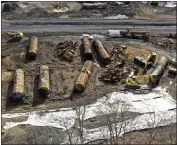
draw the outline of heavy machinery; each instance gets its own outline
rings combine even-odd
[[[125,88],[134,89],[141,89],[142,86],[145,86],[150,89],[156,86],[157,85],[159,80],[160,80],[160,76],[161,76],[168,62],[168,59],[164,56],[160,56],[154,70],[153,70],[151,74],[138,76],[133,76],[126,79],[126,84]]]
[[[23,33],[21,32],[5,32],[1,34],[4,35],[5,35],[15,39],[22,39],[23,37]]]
[[[145,70],[143,71],[145,71],[154,65],[156,58],[156,53],[152,52],[150,52],[150,53],[147,58],[148,59],[143,58],[145,57],[139,56],[134,57],[133,61],[135,65],[139,66]]]
[[[133,89],[140,89],[142,85],[143,86],[146,86],[148,88],[152,88],[156,83],[156,78],[154,76],[150,75],[143,75],[139,76],[133,76],[130,78],[126,79],[126,88]]]

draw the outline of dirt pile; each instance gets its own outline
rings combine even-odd
[[[4,4],[2,12],[11,12],[19,8],[20,8],[18,4],[19,3],[13,2],[11,3],[6,3]]]
[[[17,126],[5,131],[2,138],[2,144],[60,144],[61,140],[63,136],[62,130],[51,127],[46,127],[26,125],[20,125],[18,126]],[[10,137],[10,141],[9,139]]]
[[[165,35],[160,38],[156,36],[151,36],[150,39],[150,43],[151,43],[155,46],[159,48],[165,49],[168,50],[176,50],[176,34],[168,34],[170,35]]]

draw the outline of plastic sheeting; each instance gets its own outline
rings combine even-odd
[[[122,92],[114,92],[107,95],[97,100],[92,104],[74,109],[72,108],[66,108],[54,110],[42,111],[44,112],[38,111],[28,113],[2,114],[2,117],[6,118],[10,118],[24,116],[29,116],[27,120],[23,122],[17,122],[19,123],[11,122],[6,122],[4,129],[8,129],[12,127],[16,126],[20,124],[29,124],[35,126],[50,126],[63,129],[64,130],[71,128],[75,124],[75,120],[79,117],[75,110],[80,110],[81,114],[84,114],[84,119],[88,119],[99,115],[108,114],[116,112],[123,112],[128,111],[142,113],[144,114],[130,120],[125,120],[127,121],[123,123],[129,122],[126,128],[126,132],[136,130],[140,130],[146,128],[151,128],[159,126],[164,126],[176,122],[176,102],[165,89],[158,87],[151,92],[147,94],[134,94],[131,92],[127,92],[126,94]],[[100,128],[90,129],[91,130],[84,129],[85,142],[88,142],[97,139],[109,138],[109,135],[105,135],[108,131],[108,127],[98,127]],[[121,126],[118,122],[117,127]],[[125,132],[121,132],[122,135]],[[85,109],[85,115],[84,113]]]

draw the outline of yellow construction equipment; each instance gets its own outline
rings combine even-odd
[[[5,32],[1,34],[4,35],[8,36],[12,38],[18,39],[22,39],[23,37],[23,33],[21,32]]]
[[[146,68],[148,64],[149,63],[153,63],[154,65],[156,58],[156,53],[154,52],[150,52],[150,53],[147,58],[146,61]]]
[[[152,52],[150,52],[150,53],[147,58],[148,59],[144,59],[144,57],[140,56],[138,56],[134,57],[133,62],[137,65],[143,68],[143,69],[147,69],[151,67],[155,62],[156,58],[156,53]]]
[[[152,88],[156,86],[157,85],[161,75],[162,75],[163,72],[168,62],[168,59],[164,56],[160,56],[157,63],[156,64],[155,68],[152,72],[152,73],[148,75],[134,76],[130,77],[132,78],[127,78],[126,81],[126,88],[136,89],[140,89],[142,85],[146,85],[150,88]],[[149,59],[152,59],[152,56],[148,58]],[[153,57],[157,54],[151,54],[154,55]],[[151,61],[153,60],[149,60]]]
[[[130,78],[126,79],[126,86],[127,88],[136,89],[140,89],[142,85],[146,85],[151,88],[152,87],[156,84],[156,77],[155,77],[151,75],[143,75],[139,76],[134,76]]]

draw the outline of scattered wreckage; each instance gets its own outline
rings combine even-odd
[[[117,84],[122,83],[125,81],[126,77],[128,77],[128,76],[131,72],[133,68],[128,67],[127,62],[127,55],[126,57],[125,52],[126,46],[122,45],[118,47],[116,47],[114,48],[111,53],[111,60],[110,64],[106,66],[107,70],[107,71],[104,72],[99,79],[104,82],[109,83]]]
[[[38,38],[34,36],[30,38],[30,42],[28,47],[27,50],[27,57],[31,60],[35,60],[37,56],[36,51],[37,53],[38,45]]]
[[[125,38],[140,39],[144,39],[142,40],[147,41],[149,40],[149,32],[143,31],[136,31],[128,29],[126,30],[108,30],[107,36],[109,37],[107,38],[122,38],[120,37]]]
[[[74,58],[76,55],[77,57],[76,49],[78,48],[78,44],[77,42],[69,41],[63,41],[65,42],[61,42],[57,44],[57,53],[58,57],[59,57],[67,61],[71,62]]]
[[[38,88],[40,96],[44,97],[48,96],[50,87],[50,83],[49,72],[49,67],[46,65],[42,65],[41,67],[40,65],[39,76]]]
[[[172,59],[171,63],[170,61],[170,66],[168,68],[168,75],[173,78],[176,77],[177,73],[177,61],[174,59]]]
[[[84,63],[80,73],[75,81],[73,89],[74,92],[83,92],[85,89],[92,71],[93,63],[93,58],[96,53],[100,58],[101,61],[104,65],[104,70],[99,78],[99,80],[106,83],[115,84],[125,84],[124,90],[130,89],[137,90],[144,90],[151,89],[156,86],[165,68],[169,61],[165,56],[159,56],[157,61],[157,54],[151,51],[147,58],[140,56],[135,56],[132,61],[133,65],[128,61],[128,56],[125,52],[128,46],[124,45],[116,45],[110,53],[109,53],[100,40],[96,39],[90,35],[83,35],[81,38],[81,49],[83,50],[83,54],[86,59]],[[25,74],[22,69],[16,69],[14,72],[10,71],[2,72],[2,82],[7,81],[13,80],[13,92],[12,99],[16,101],[17,99],[22,101],[25,95],[25,82],[24,84]],[[71,62],[77,54],[76,51],[79,47],[78,42],[68,41],[60,42],[56,45],[56,53],[58,57],[64,60]],[[50,73],[48,65],[43,65],[39,67],[38,88],[39,96],[46,97],[50,94]],[[144,32],[137,32],[126,30],[109,30],[108,36],[113,37],[122,37],[139,38],[143,38],[148,37],[148,33]],[[24,57],[25,55],[31,60],[36,60],[38,47],[38,38],[34,36],[30,38],[26,53],[22,53]],[[177,63],[175,60],[171,60],[168,69],[168,74],[177,74],[176,67],[177,67]],[[138,75],[139,67],[143,69],[143,75]],[[147,70],[153,67],[153,71],[149,74],[146,74]],[[22,36],[20,32],[16,35],[12,36],[15,37]],[[6,61],[10,62],[9,57]],[[16,56],[21,56],[20,54]]]

